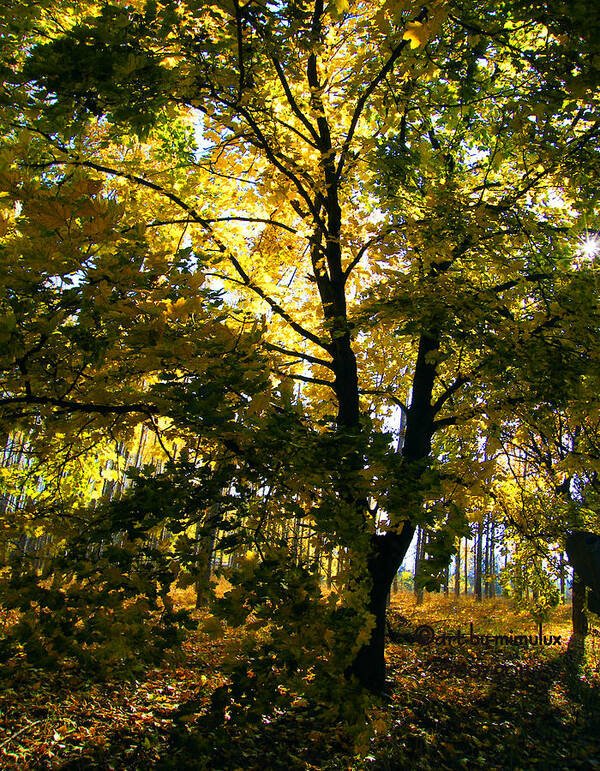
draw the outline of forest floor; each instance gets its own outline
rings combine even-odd
[[[358,754],[341,727],[324,728],[306,711],[238,730],[226,729],[208,743],[199,717],[184,714],[179,706],[193,699],[197,711],[210,702],[210,692],[220,683],[219,664],[227,640],[190,639],[181,665],[152,670],[142,683],[95,683],[64,672],[50,675],[34,670],[10,673],[0,684],[0,768],[15,771],[41,770],[140,769],[152,768],[263,771],[314,769],[393,770],[442,769],[600,769],[600,630],[591,629],[584,660],[566,652],[570,630],[569,607],[557,607],[542,631],[550,645],[537,646],[514,640],[514,635],[536,635],[538,631],[528,614],[515,611],[506,599],[482,600],[428,595],[419,607],[410,593],[400,593],[393,598],[391,615],[392,631],[419,629],[420,641],[389,643],[387,650],[390,687],[387,703],[374,709],[380,732]],[[508,636],[509,641],[482,640],[486,634]]]

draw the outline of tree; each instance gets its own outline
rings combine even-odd
[[[481,493],[494,463],[480,459],[478,436],[494,436],[515,406],[528,415],[560,406],[593,363],[577,351],[592,350],[597,327],[592,263],[573,263],[574,243],[596,220],[592,170],[598,162],[597,44],[589,31],[598,26],[598,12],[579,7],[567,19],[560,3],[531,7],[517,2],[345,3],[178,2],[59,4],[8,8],[6,113],[11,132],[3,184],[11,202],[26,200],[34,212],[16,215],[12,254],[36,266],[20,232],[24,222],[54,232],[56,260],[63,260],[68,239],[57,219],[80,227],[69,273],[73,289],[29,282],[8,298],[7,333],[20,341],[7,366],[2,404],[9,421],[41,420],[43,436],[56,416],[136,415],[135,420],[169,416],[171,433],[195,434],[209,406],[210,443],[231,454],[231,475],[250,469],[261,489],[286,478],[271,499],[344,549],[345,606],[355,626],[348,644],[350,669],[363,685],[379,690],[384,684],[385,603],[391,583],[419,524],[431,530],[428,547],[439,570],[464,532],[464,507]],[[144,357],[132,336],[123,338],[123,303],[135,314],[139,299],[126,291],[129,283],[171,305],[180,359],[162,361],[151,339],[156,320],[140,321]],[[232,325],[206,318],[218,341],[199,345],[204,329],[177,322],[178,308],[205,315],[210,293],[221,287],[224,312],[248,314],[239,323],[241,347],[268,356],[269,381],[250,375],[240,344],[228,349]],[[83,242],[101,244],[109,266],[86,269]],[[77,318],[67,349],[44,327],[55,318],[64,336],[69,312]],[[29,298],[30,337],[24,338],[13,314]],[[219,430],[219,393],[232,400],[228,428]],[[256,570],[275,575],[282,563],[264,557]],[[281,444],[287,436],[301,446],[295,461]],[[43,197],[51,198],[54,218],[43,224]],[[395,442],[388,426],[401,414],[401,429]],[[94,362],[98,349],[110,353],[109,366]],[[15,39],[26,37],[23,55],[16,53]],[[289,394],[292,382],[302,386],[294,401]],[[216,364],[227,349],[227,367]],[[193,145],[201,125],[202,147]]]
[[[598,385],[595,373],[591,372],[575,386],[562,408],[549,411],[539,410],[534,421],[524,415],[501,432],[502,459],[493,486],[493,498],[513,545],[511,564],[505,572],[512,593],[520,600],[527,599],[531,588],[535,612],[543,616],[550,605],[559,602],[558,584],[564,602],[564,550],[569,534],[579,529],[598,529],[597,481],[598,449],[598,419],[594,403]],[[587,622],[583,615],[584,586],[573,577],[573,634],[580,634]]]

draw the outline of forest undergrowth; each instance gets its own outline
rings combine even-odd
[[[229,630],[217,641],[200,632],[189,638],[181,660],[150,671],[142,682],[94,681],[73,670],[50,673],[15,667],[4,672],[0,698],[0,767],[16,771],[40,769],[140,769],[152,768],[229,770],[276,769],[462,769],[547,769],[600,768],[600,631],[592,626],[584,659],[567,650],[570,631],[569,606],[557,607],[542,628],[547,646],[529,644],[539,631],[527,612],[515,610],[507,599],[484,600],[429,594],[420,606],[409,592],[394,596],[390,614],[391,639],[388,643],[388,692],[370,712],[374,735],[357,743],[342,725],[324,725],[307,704],[300,701],[288,711],[275,711],[257,724],[216,726],[210,720],[211,692],[223,682],[219,664],[240,631]],[[189,595],[178,596],[181,605],[191,601]]]

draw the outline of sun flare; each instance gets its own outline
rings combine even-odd
[[[600,238],[596,235],[588,234],[579,241],[577,255],[584,260],[589,259],[593,259],[600,251]]]

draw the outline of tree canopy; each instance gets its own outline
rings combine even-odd
[[[299,687],[329,689],[343,675],[375,690],[384,686],[385,600],[418,524],[430,530],[430,582],[444,566],[474,512],[493,503],[520,532],[552,545],[575,523],[595,521],[598,461],[598,312],[597,287],[600,41],[600,11],[586,3],[465,0],[289,2],[199,0],[11,3],[3,7],[1,119],[4,137],[0,161],[1,424],[8,442],[20,436],[22,460],[5,466],[3,594],[24,616],[17,634],[37,656],[122,661],[125,642],[105,644],[118,622],[138,647],[158,628],[157,656],[190,621],[170,606],[169,588],[175,580],[211,590],[201,553],[214,538],[235,557],[228,572],[231,590],[213,601],[214,622],[250,623],[250,664],[236,697],[277,693],[282,671]],[[96,501],[101,456],[117,470],[143,428],[157,438],[153,464],[131,474],[131,485]],[[322,596],[317,575],[327,556],[335,554],[337,573],[333,594]],[[284,532],[292,522],[309,538],[308,558],[291,554]],[[516,488],[510,460],[516,456],[531,462]],[[20,548],[24,536],[49,537],[34,555]]]

